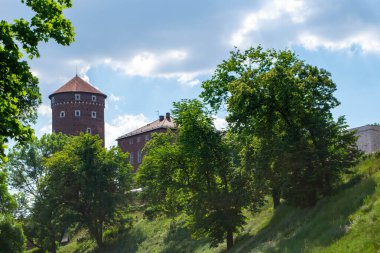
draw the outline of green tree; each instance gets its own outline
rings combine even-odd
[[[54,253],[56,252],[65,232],[75,221],[75,214],[61,207],[56,198],[45,193],[42,196],[34,201],[31,211],[23,220],[23,230],[29,242],[36,247],[42,250]],[[46,189],[47,193],[50,189]]]
[[[7,182],[7,176],[5,172],[0,170],[0,213],[10,213],[14,211],[14,210],[17,206],[16,202],[8,191]]]
[[[25,239],[23,233],[23,231],[21,225],[16,222],[10,214],[8,214],[0,213],[0,253],[19,253],[24,252],[24,247]]]
[[[264,50],[260,47],[247,49],[244,53],[238,50],[231,52],[231,57],[218,66],[212,78],[202,84],[203,90],[201,96],[214,110],[219,110],[222,105],[226,104],[228,113],[227,120],[231,130],[240,136],[240,140],[245,146],[242,158],[246,169],[254,171],[258,180],[257,185],[266,184],[272,194],[275,206],[278,205],[281,196],[290,202],[297,205],[313,205],[319,197],[330,194],[339,181],[341,174],[354,164],[359,154],[353,133],[348,131],[343,116],[334,121],[331,110],[340,104],[333,94],[336,89],[336,85],[331,79],[331,75],[326,70],[307,64],[290,51]]]
[[[177,190],[182,186],[182,182],[179,182],[180,178],[174,177],[177,170],[182,170],[185,166],[183,157],[179,146],[177,142],[177,134],[168,129],[168,132],[160,134],[154,133],[150,141],[145,144],[144,151],[144,157],[143,162],[140,166],[136,176],[137,184],[145,186],[141,194],[143,199],[148,202],[149,209],[146,211],[158,212],[162,212],[168,216],[174,217],[180,211],[184,203],[181,203],[181,200],[177,194]]]
[[[46,187],[49,191],[49,196],[53,196],[57,201],[60,207],[72,212],[77,216],[77,221],[85,225],[88,229],[90,234],[96,241],[99,248],[103,247],[103,233],[105,226],[110,224],[117,218],[117,212],[126,207],[128,198],[127,195],[131,185],[131,165],[127,163],[127,154],[123,153],[119,148],[114,147],[108,150],[103,147],[103,142],[98,136],[94,136],[87,134],[82,134],[79,136],[73,137],[69,143],[64,146],[63,150],[55,153],[47,159],[45,164],[49,170],[45,181]]]
[[[12,217],[12,213],[16,208],[16,203],[8,191],[6,176],[5,172],[0,170],[0,253],[14,253],[23,252],[25,240],[22,228],[20,224]]]
[[[16,144],[9,152],[8,155],[9,161],[4,165],[10,175],[10,185],[27,196],[24,197],[29,200],[28,207],[32,208],[33,201],[41,197],[43,193],[41,184],[46,173],[46,168],[44,167],[43,160],[51,156],[56,152],[62,150],[63,146],[67,144],[69,140],[69,137],[60,133],[58,134],[52,133],[54,134],[45,134],[40,139],[36,139],[23,143]],[[27,212],[31,210],[24,210]]]
[[[246,176],[236,166],[233,162],[233,154],[228,143],[228,139],[220,132],[215,129],[211,116],[198,100],[185,100],[174,104],[173,116],[178,127],[178,137],[171,133],[155,135],[145,149],[146,154],[137,174],[137,180],[150,198],[149,205],[170,213],[183,210],[189,217],[189,223],[195,235],[204,235],[211,238],[213,246],[226,239],[228,250],[233,246],[233,235],[244,223],[245,216],[241,210],[249,205],[252,196],[249,189],[249,183]]]
[[[68,143],[69,137],[60,133],[58,134],[45,134],[40,139],[36,139],[23,143],[16,144],[10,151],[8,155],[9,162],[5,164],[5,168],[10,172],[10,185],[19,191],[19,202],[24,204],[18,210],[19,218],[23,218],[23,224],[24,232],[30,242],[37,247],[52,252],[56,252],[56,246],[60,241],[65,230],[70,224],[69,213],[66,213],[58,204],[53,196],[48,196],[49,192],[43,182],[47,172],[43,163],[45,159],[51,156],[56,152],[62,150],[63,146]]]
[[[58,43],[62,45],[69,45],[74,39],[74,31],[70,21],[64,18],[62,10],[72,6],[72,0],[22,0],[22,2],[32,9],[35,14],[30,21],[23,19],[16,19],[12,24],[3,20],[0,21],[0,124],[0,159],[5,160],[4,151],[5,145],[10,138],[20,141],[29,140],[34,133],[29,124],[34,122],[37,116],[36,110],[41,101],[38,85],[38,80],[31,72],[27,61],[23,60],[23,55],[20,46],[29,58],[39,57],[38,46],[40,42],[46,42],[50,39],[54,39]]]

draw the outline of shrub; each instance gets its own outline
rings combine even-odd
[[[25,239],[21,225],[19,224],[9,215],[0,214],[0,253],[14,253],[23,252],[24,248]]]

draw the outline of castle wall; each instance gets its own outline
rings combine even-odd
[[[372,125],[367,125],[365,126],[364,126],[352,129],[350,130],[356,132],[355,135],[358,136],[357,144],[358,148],[366,153],[371,153],[376,151],[380,149],[380,126]]]

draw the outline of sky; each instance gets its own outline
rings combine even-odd
[[[77,74],[108,95],[105,112],[105,130],[106,146],[116,145],[116,138],[156,119],[172,109],[172,103],[181,99],[197,98],[201,91],[201,82],[210,78],[217,65],[229,57],[229,52],[236,47],[242,50],[260,45],[265,48],[273,48],[278,50],[291,49],[307,63],[328,70],[337,86],[336,96],[342,104],[333,111],[334,117],[345,115],[350,128],[380,122],[380,11],[380,0],[285,0],[245,1],[195,0],[189,1],[167,0],[73,0],[73,7],[64,11],[65,16],[71,20],[75,28],[75,42],[67,48],[52,41],[40,45],[40,58],[29,61],[33,73],[39,78],[42,103],[38,110],[38,120],[34,127],[37,136],[51,132],[51,113],[49,95]],[[33,13],[19,0],[0,0],[0,20],[11,21],[16,18],[30,18]],[[219,128],[226,128],[224,113],[216,114],[215,125]]]

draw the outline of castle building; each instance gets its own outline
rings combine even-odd
[[[350,129],[350,131],[354,131],[356,136],[358,137],[357,142],[358,149],[364,152],[365,153],[372,153],[378,151],[380,148],[380,126],[378,125],[366,125],[359,127]]]
[[[106,95],[76,75],[74,78],[52,93],[49,97],[51,101],[52,115],[52,131],[56,133],[60,132],[67,135],[79,135],[80,132],[86,132],[94,135],[98,134],[104,143],[105,138],[104,133],[104,112]]]
[[[142,150],[147,142],[151,137],[151,133],[163,133],[170,129],[175,130],[176,128],[173,120],[170,115],[170,113],[166,113],[166,115],[159,116],[159,119],[133,131],[121,136],[116,139],[120,148],[124,152],[128,152],[130,161],[135,171],[136,171],[141,163],[143,158],[143,154]]]

